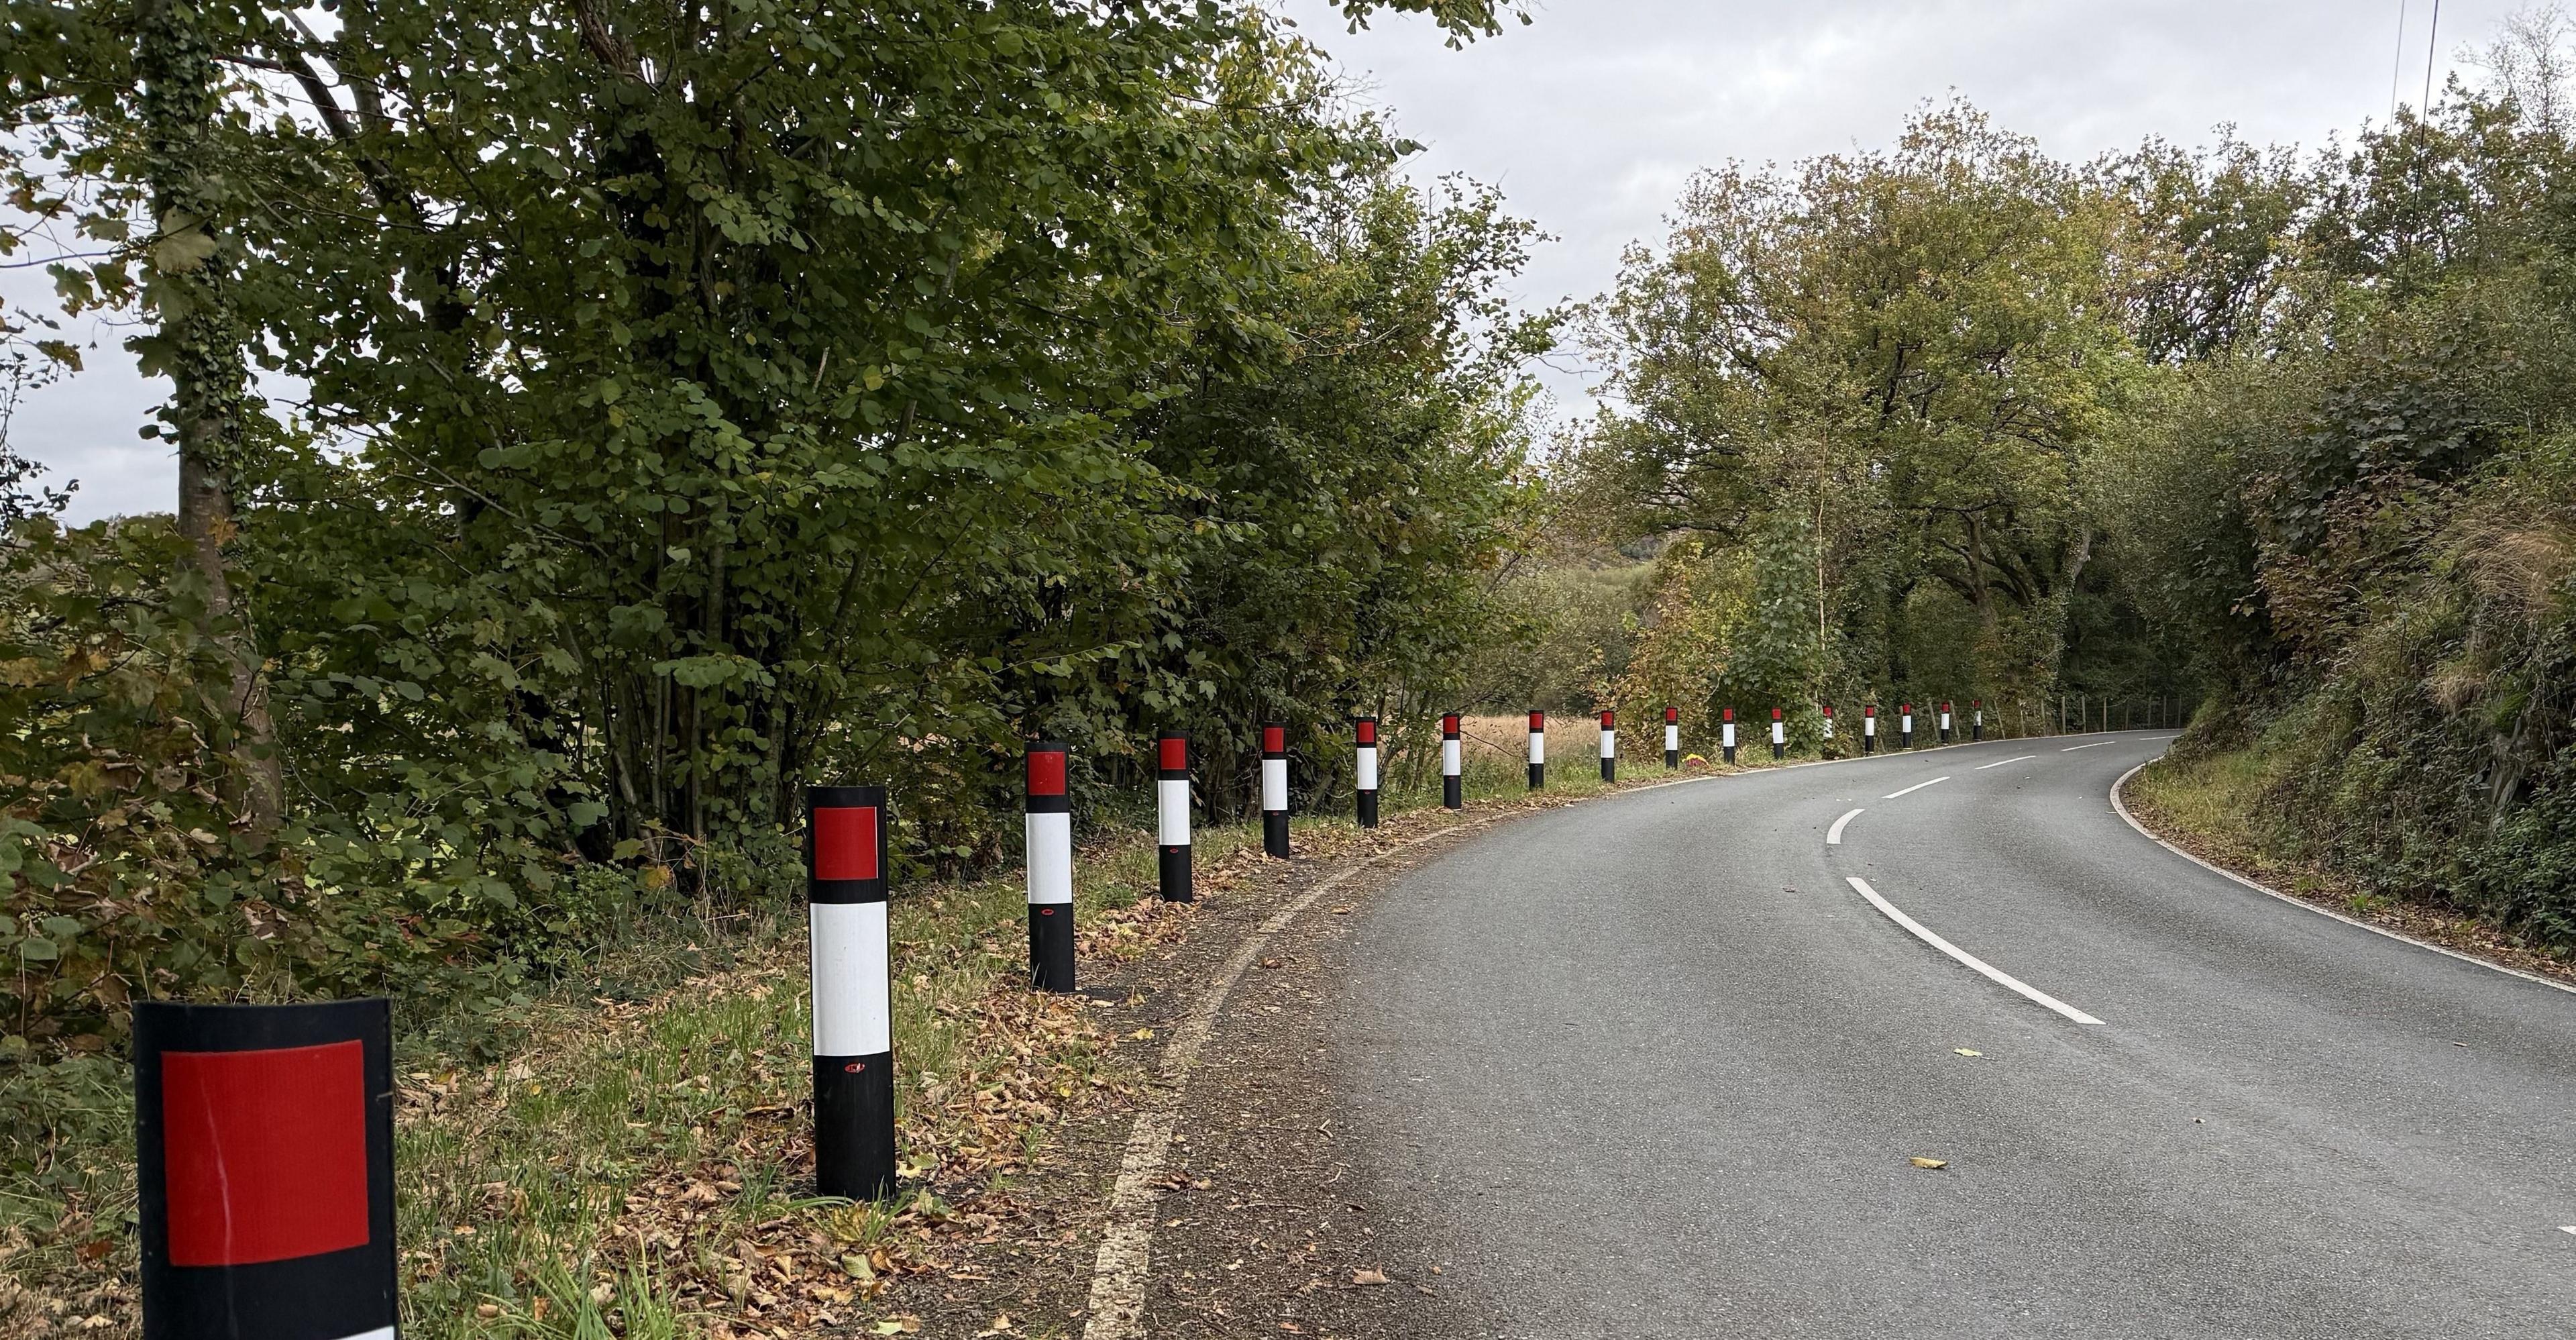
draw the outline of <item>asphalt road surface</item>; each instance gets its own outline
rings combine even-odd
[[[1957,747],[1636,792],[1509,825],[1421,869],[1377,901],[1356,947],[1346,1009],[1362,1033],[1344,1055],[1347,1119],[1378,1191],[1433,1225],[1450,1260],[1445,1285],[1483,1299],[1506,1336],[2576,1336],[2576,1145],[2576,996],[2345,925],[2212,874],[2136,834],[2107,802],[2115,778],[2165,748],[2166,734],[2121,733]],[[2001,984],[1919,937],[1865,898],[1849,879],[2022,988]]]

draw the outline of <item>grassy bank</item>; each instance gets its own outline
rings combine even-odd
[[[1081,998],[1039,997],[1023,989],[1026,913],[1017,875],[970,883],[899,888],[891,931],[905,1191],[881,1206],[810,1199],[806,944],[798,908],[749,913],[713,923],[640,927],[592,960],[592,971],[497,1019],[465,1002],[398,1005],[398,1208],[406,1335],[453,1338],[776,1334],[851,1323],[904,1327],[907,1276],[939,1277],[943,1242],[1010,1232],[1015,1186],[1060,1120],[1127,1097],[1140,1073],[1121,1053],[1150,1041],[1105,1033]],[[0,1334],[132,1334],[136,1328],[130,1076],[121,1062],[101,1056],[56,1103],[46,1189],[0,1199]],[[1086,963],[1126,960],[1183,934],[1196,913],[1153,898],[1156,864],[1149,834],[1117,832],[1090,840],[1077,864],[1077,909]],[[1217,825],[1194,834],[1201,890],[1219,898],[1260,862],[1258,825]],[[1469,797],[1485,802],[1523,794],[1520,760],[1497,749],[1469,751]],[[1301,817],[1295,825],[1301,852],[1327,856],[1359,837],[1346,819]],[[1587,734],[1549,786],[1563,797],[1599,792]],[[1434,784],[1385,796],[1391,813],[1438,804]]]

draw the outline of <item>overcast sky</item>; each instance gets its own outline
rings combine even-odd
[[[1411,136],[1430,146],[1415,168],[1425,180],[1456,171],[1502,186],[1515,209],[1561,239],[1543,248],[1521,286],[1532,305],[1591,296],[1609,284],[1622,245],[1660,234],[1662,216],[1692,169],[1733,159],[1777,162],[1889,141],[1913,106],[1957,92],[2060,156],[2077,160],[2154,135],[2197,144],[2224,122],[2254,141],[2314,144],[2387,115],[2400,44],[2400,0],[1544,0],[1534,23],[1456,51],[1423,21],[1381,18],[1370,32],[1348,35],[1327,0],[1277,0]],[[21,451],[81,481],[77,517],[169,508],[176,472],[165,446],[135,438],[160,393],[135,375],[112,330],[83,328],[72,333],[99,342],[84,373],[24,404],[10,433]],[[2433,68],[2436,85],[2525,0],[2446,0]],[[2406,0],[2402,99],[2421,98],[2433,0]],[[13,304],[44,285],[22,270],[0,282]],[[1580,399],[1581,373],[1567,369],[1550,378],[1564,398]]]

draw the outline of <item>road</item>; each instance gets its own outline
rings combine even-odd
[[[1982,744],[1713,780],[1613,797],[1501,828],[1414,872],[1374,903],[1356,940],[1343,1010],[1358,1033],[1342,1060],[1345,1119],[1375,1191],[1435,1227],[1449,1287],[1483,1300],[1508,1336],[2142,1336],[2283,1337],[2576,1335],[2576,1150],[2576,996],[2352,927],[2229,881],[2140,837],[2108,805],[2112,783],[2171,737],[2115,734]],[[1863,898],[1851,876],[1959,950],[2097,1023],[2080,1023],[1938,951]]]

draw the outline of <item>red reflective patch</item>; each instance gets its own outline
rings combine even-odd
[[[1051,906],[1040,908],[1040,915],[1045,916],[1053,916],[1055,909]]]
[[[1445,733],[1456,733],[1460,728],[1460,717],[1454,714],[1444,715],[1443,722],[1443,729]]]
[[[165,1052],[161,1060],[169,1260],[173,1266],[233,1266],[298,1258],[366,1245],[370,1236],[363,1046],[356,1040],[317,1046],[242,1052]]]
[[[1040,751],[1027,754],[1027,790],[1029,795],[1046,796],[1065,796],[1067,789],[1066,776],[1067,756],[1063,751]]]
[[[1277,726],[1267,726],[1263,728],[1262,745],[1265,752],[1275,753],[1284,751],[1284,728]]]
[[[1356,727],[1357,734],[1356,743],[1362,745],[1374,745],[1377,741],[1377,722],[1369,720],[1361,720]]]
[[[865,1069],[865,1064],[861,1062],[851,1062],[844,1065],[845,1073],[862,1073]]]
[[[1534,732],[1544,731],[1544,715],[1542,711],[1533,710],[1529,714],[1529,729]]]
[[[878,809],[872,806],[816,809],[813,816],[815,848],[814,877],[821,880],[872,880],[880,877],[878,820]]]
[[[1614,712],[1604,711],[1601,715],[1600,721],[1601,727],[1605,730],[1614,729]]]
[[[1160,767],[1165,770],[1182,770],[1187,768],[1187,741],[1180,738],[1164,738],[1159,741],[1159,755]]]

